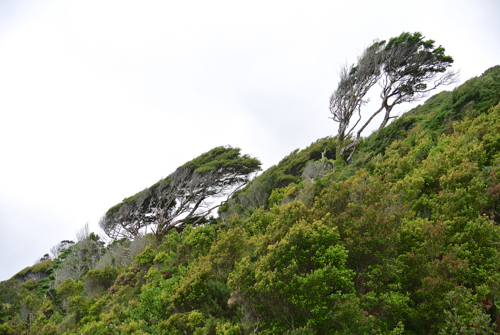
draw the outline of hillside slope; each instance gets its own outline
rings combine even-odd
[[[219,218],[198,226],[188,226],[180,233],[173,229],[159,242],[149,235],[131,240],[121,239],[104,248],[97,235],[87,232],[80,233],[76,244],[65,244],[58,259],[42,270],[49,275],[39,281],[21,275],[34,272],[31,268],[0,284],[0,334],[401,334],[500,334],[500,311],[497,302],[500,296],[500,67],[496,66],[452,91],[440,93],[395,121],[381,131],[362,140],[350,166],[335,166],[335,138],[320,139],[304,150],[297,150],[263,173],[239,192],[221,209]]]

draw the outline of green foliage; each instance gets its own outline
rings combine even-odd
[[[22,287],[28,289],[26,290],[31,290],[35,289],[38,285],[37,281],[33,280],[35,279],[30,279],[24,282],[23,281]]]
[[[83,279],[83,285],[85,289],[86,294],[89,296],[97,295],[105,291],[112,286],[118,276],[119,270],[115,267],[107,266],[102,269],[97,269],[91,270],[87,272]]]
[[[222,324],[217,324],[216,333],[216,335],[237,335],[241,334],[241,331],[239,326],[237,325],[233,325],[230,323],[224,323]]]
[[[284,203],[285,202],[289,202],[293,201],[294,198],[296,198],[298,189],[296,183],[292,183],[287,186],[282,188],[280,188],[274,189],[269,197],[269,206],[270,208],[274,206],[274,205],[278,205],[278,206]]]
[[[247,155],[240,156],[240,148],[224,147],[217,147],[204,154],[183,165],[183,168],[194,166],[196,168],[195,173],[201,173],[225,170],[229,170],[238,171],[238,174],[243,175],[249,174],[259,169],[261,164],[258,160]],[[230,180],[226,181],[230,183],[234,182]],[[234,178],[240,178],[239,176]]]
[[[207,255],[210,250],[210,248],[215,239],[215,228],[209,224],[204,226],[196,227],[197,228],[187,227],[182,233],[186,235],[184,241],[185,245],[190,246],[192,257],[197,257]]]
[[[490,324],[490,318],[480,306],[476,303],[477,299],[474,298],[470,290],[463,287],[457,287],[456,291],[451,291],[446,294],[444,301],[446,306],[444,323],[440,329],[439,334],[496,334],[493,328]]]
[[[353,156],[351,164],[345,168],[347,177],[354,173],[348,170],[356,170],[360,168],[365,168],[371,171],[390,145],[404,140],[404,145],[410,148],[418,143],[424,135],[427,139],[426,144],[418,154],[423,158],[436,143],[440,135],[444,133],[449,134],[453,132],[453,123],[462,120],[468,115],[473,118],[485,113],[492,107],[500,102],[500,66],[495,66],[484,72],[481,76],[470,79],[451,92],[444,91],[431,97],[423,104],[411,110],[395,120],[384,128],[374,133],[365,139],[361,139]]]
[[[144,265],[152,264],[155,258],[155,254],[151,247],[152,246],[147,246],[142,252],[136,256],[136,260],[137,264]]]
[[[335,139],[329,137],[318,140],[306,148],[302,150],[297,149],[281,160],[277,165],[273,166],[264,172],[231,198],[228,203],[220,208],[219,213],[222,217],[229,219],[236,214],[243,215],[250,207],[258,208],[262,206],[268,209],[268,199],[273,190],[285,187],[292,183],[298,184],[302,179],[302,174],[308,162],[321,160],[323,156],[329,159],[335,159],[335,150],[336,144]],[[256,198],[255,193],[259,193],[258,197],[262,201],[251,201]]]
[[[171,304],[172,293],[176,284],[181,278],[178,276],[164,280],[156,281],[143,286],[140,298],[141,303],[137,307],[134,312],[134,317],[140,320],[144,320],[152,324],[156,324],[161,320],[168,319],[174,307]]]
[[[453,92],[444,92],[377,134],[362,141],[351,165],[337,165],[331,173],[321,176],[302,175],[307,165],[314,167],[327,147],[327,156],[335,152],[335,140],[320,140],[307,149],[293,153],[276,166],[265,172],[236,197],[226,208],[233,215],[168,232],[159,243],[152,243],[151,235],[131,241],[123,240],[105,248],[104,257],[92,259],[91,255],[102,256],[97,234],[87,234],[89,244],[79,243],[61,251],[58,260],[52,263],[40,263],[7,281],[0,282],[0,334],[278,334],[493,334],[499,332],[500,316],[500,200],[500,104],[482,110],[483,103],[493,97],[494,77],[499,69],[495,67],[473,81],[478,87],[462,86]],[[53,283],[52,267],[58,272],[68,267],[80,251],[86,274]],[[460,120],[450,125],[432,125],[437,111],[446,112],[450,120]],[[258,189],[266,191],[265,205],[256,206],[262,199]],[[50,274],[45,278],[29,277],[44,271]],[[461,92],[467,92],[468,98],[458,103]],[[478,95],[471,94],[482,87],[485,91]],[[213,157],[206,156],[200,162],[209,162]],[[249,201],[252,191],[255,202]]]
[[[160,334],[184,335],[185,334],[192,335],[196,334],[200,334],[199,330],[203,324],[204,319],[202,314],[197,311],[193,311],[191,312],[183,313],[179,313],[174,315],[167,320],[160,322]]]
[[[54,262],[49,259],[37,263],[31,267],[27,267],[16,274],[14,277],[23,280],[34,279],[39,280],[49,276],[53,273],[53,268]],[[42,288],[47,288],[46,283]]]
[[[208,256],[211,264],[212,264],[212,268],[216,275],[224,280],[227,278],[227,274],[232,271],[236,261],[241,258],[245,251],[248,243],[246,233],[244,229],[238,227],[218,234],[217,239],[211,246],[210,251]]]
[[[13,328],[8,324],[4,323],[6,324],[0,324],[0,335],[9,335],[14,334],[14,328]]]
[[[354,272],[346,268],[347,253],[344,247],[339,244],[339,235],[335,228],[327,225],[328,215],[323,220],[314,220],[309,212],[299,203],[283,206],[275,221],[269,226],[265,235],[261,237],[257,252],[257,259],[254,263],[249,257],[243,258],[230,277],[230,287],[239,294],[237,299],[242,305],[253,306],[253,310],[247,310],[247,320],[259,320],[265,328],[273,329],[274,333],[279,332],[283,333],[296,327],[307,326],[319,333],[327,333],[333,326],[339,329],[355,320],[344,320],[345,324],[341,326],[337,322],[339,314],[344,315],[344,308],[348,306],[351,313],[355,305],[347,303],[354,298],[353,281]],[[357,318],[355,322],[363,322]]]

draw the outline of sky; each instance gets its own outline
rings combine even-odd
[[[62,240],[75,238],[76,232],[88,223],[92,231],[103,234],[98,225],[99,219],[109,208],[171,173],[179,166],[216,146],[231,145],[262,161],[264,169],[276,164],[293,150],[305,147],[320,138],[336,135],[337,126],[329,117],[329,99],[338,82],[340,66],[356,62],[356,58],[374,39],[388,39],[404,32],[419,32],[443,46],[455,61],[453,69],[461,71],[459,84],[500,63],[500,4],[499,0],[343,1],[233,1],[134,1],[0,0],[0,280],[6,280],[41,257]],[[403,104],[397,114],[412,107]]]

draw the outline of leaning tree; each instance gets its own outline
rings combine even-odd
[[[100,226],[108,236],[114,239],[121,237],[134,238],[150,228],[159,241],[169,231],[174,228],[180,229],[187,224],[196,224],[204,221],[214,210],[220,206],[235,192],[249,182],[253,174],[260,169],[261,163],[258,159],[245,155],[241,155],[239,148],[225,147],[216,147],[178,168],[171,174],[150,187],[131,197],[125,199],[119,204],[109,209],[101,219]]]
[[[412,34],[406,32],[387,41],[376,41],[363,52],[356,65],[342,67],[338,86],[330,98],[330,111],[333,115],[332,119],[339,123],[337,138],[337,161],[346,153],[350,151],[347,161],[351,159],[362,133],[378,114],[383,113],[383,119],[378,129],[384,128],[390,120],[397,117],[390,114],[395,106],[407,102],[417,101],[428,95],[429,92],[442,85],[446,85],[456,82],[457,73],[448,69],[453,62],[453,58],[446,55],[444,47],[434,47],[434,40],[425,40],[421,33],[417,32]],[[362,118],[361,113],[362,106],[368,101],[365,97],[377,82],[381,88],[380,95],[381,101],[379,107],[357,128]],[[346,145],[346,138],[353,136],[352,140]],[[357,120],[351,120],[357,114]]]

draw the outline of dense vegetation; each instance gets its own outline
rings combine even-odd
[[[241,189],[221,208],[219,217],[194,225],[187,224],[181,232],[171,228],[160,240],[151,235],[118,240],[105,247],[97,235],[83,228],[75,242],[64,241],[58,246],[54,261],[47,259],[0,283],[0,334],[369,334],[500,334],[500,137],[500,66],[496,66],[452,91],[439,93],[379,131],[360,141],[349,165],[337,164],[335,137],[322,139],[303,150],[296,150]]]

